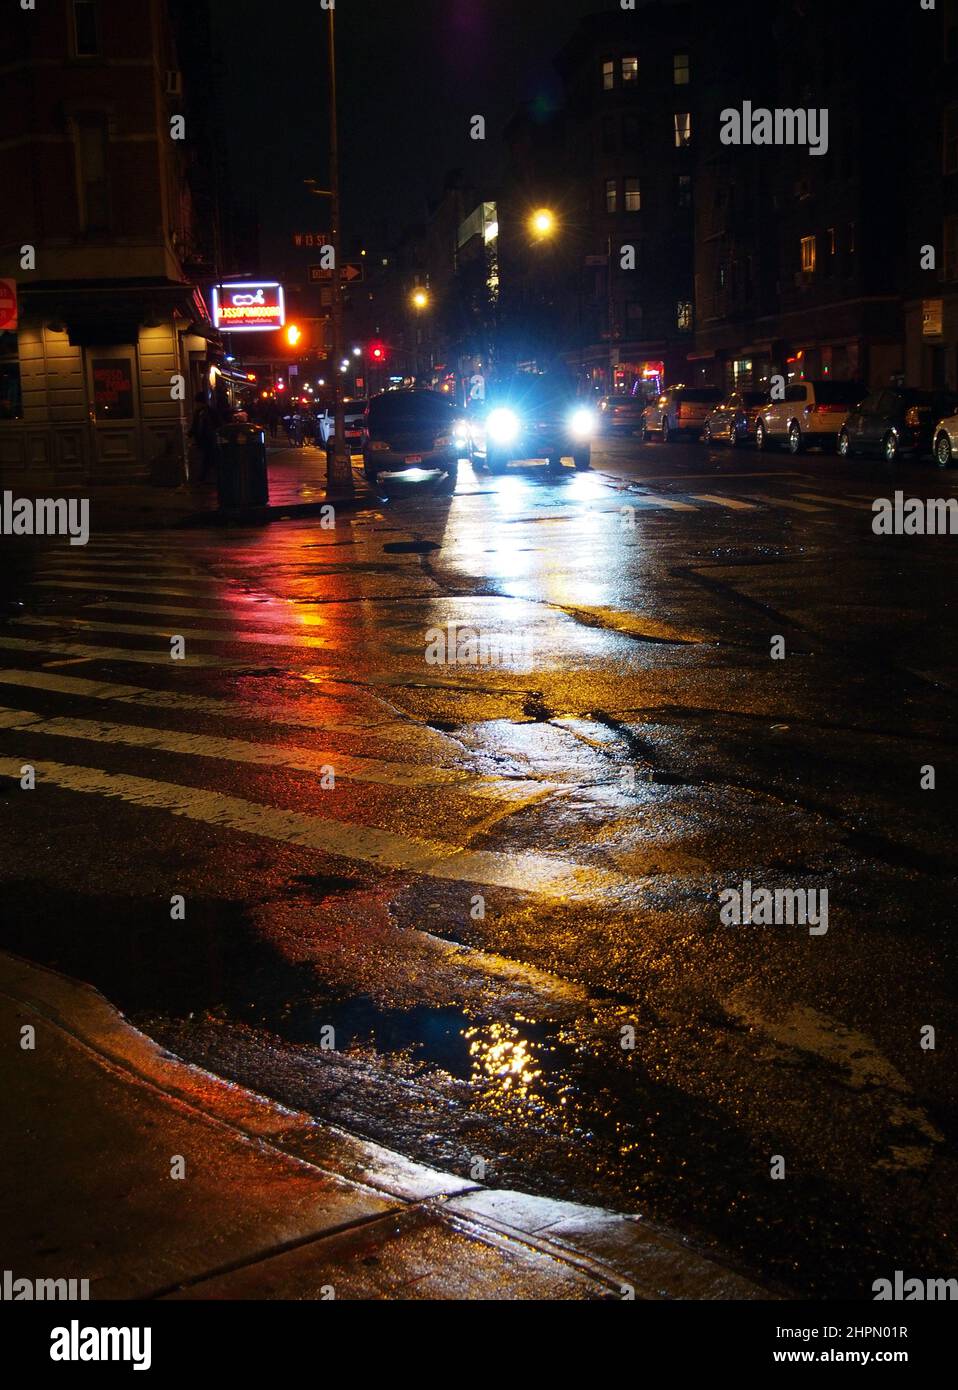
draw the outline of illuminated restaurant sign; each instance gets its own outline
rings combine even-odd
[[[228,331],[252,331],[273,330],[283,327],[285,323],[285,308],[283,288],[280,284],[273,282],[247,282],[214,286],[212,299],[213,309],[213,321],[216,328]]]

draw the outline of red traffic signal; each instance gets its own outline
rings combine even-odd
[[[370,344],[368,351],[369,360],[377,364],[384,364],[387,358],[387,351],[385,345],[381,342],[375,342]]]

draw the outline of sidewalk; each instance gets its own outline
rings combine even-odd
[[[92,533],[123,529],[161,529],[197,525],[205,526],[223,524],[227,520],[219,510],[215,483],[163,487],[145,482],[128,485],[83,486],[61,490],[64,496],[89,497]],[[242,523],[263,521],[289,515],[316,513],[331,500],[326,497],[326,451],[310,446],[297,448],[267,446],[270,500],[269,508],[255,508],[229,519]],[[339,510],[376,503],[376,498],[359,469],[353,468],[355,497],[333,502]]]
[[[131,1027],[96,989],[0,952],[0,1034],[9,1041],[0,1054],[5,1139],[0,1154],[0,1181],[9,1198],[0,1262],[16,1278],[89,1278],[91,1298],[296,1299],[341,1298],[432,1299],[620,1299],[627,1285],[638,1299],[761,1299],[771,1296],[745,1279],[688,1249],[678,1238],[637,1218],[573,1204],[488,1188],[419,1164],[184,1064]],[[26,1024],[36,1029],[33,1051],[17,1045]],[[177,1157],[186,1165],[183,1181],[170,1176]]]

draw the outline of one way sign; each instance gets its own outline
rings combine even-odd
[[[364,280],[364,266],[360,263],[344,263],[340,269],[340,275],[341,283],[350,284]],[[308,269],[310,283],[330,283],[333,277],[333,270],[319,265],[310,265]]]

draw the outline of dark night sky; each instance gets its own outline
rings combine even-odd
[[[426,199],[439,193],[446,170],[460,165],[478,180],[495,170],[499,130],[519,100],[547,97],[554,91],[550,60],[582,15],[618,5],[618,0],[340,0],[336,8],[345,236],[374,237],[377,221],[384,222],[387,237],[423,215]],[[226,108],[234,166],[261,212],[264,251],[268,253],[272,226],[286,238],[295,225],[326,227],[326,201],[302,195],[302,177],[313,174],[322,184],[326,174],[325,13],[317,0],[268,5],[262,0],[212,0],[224,68]],[[468,139],[469,118],[478,112],[487,118],[486,145]]]

